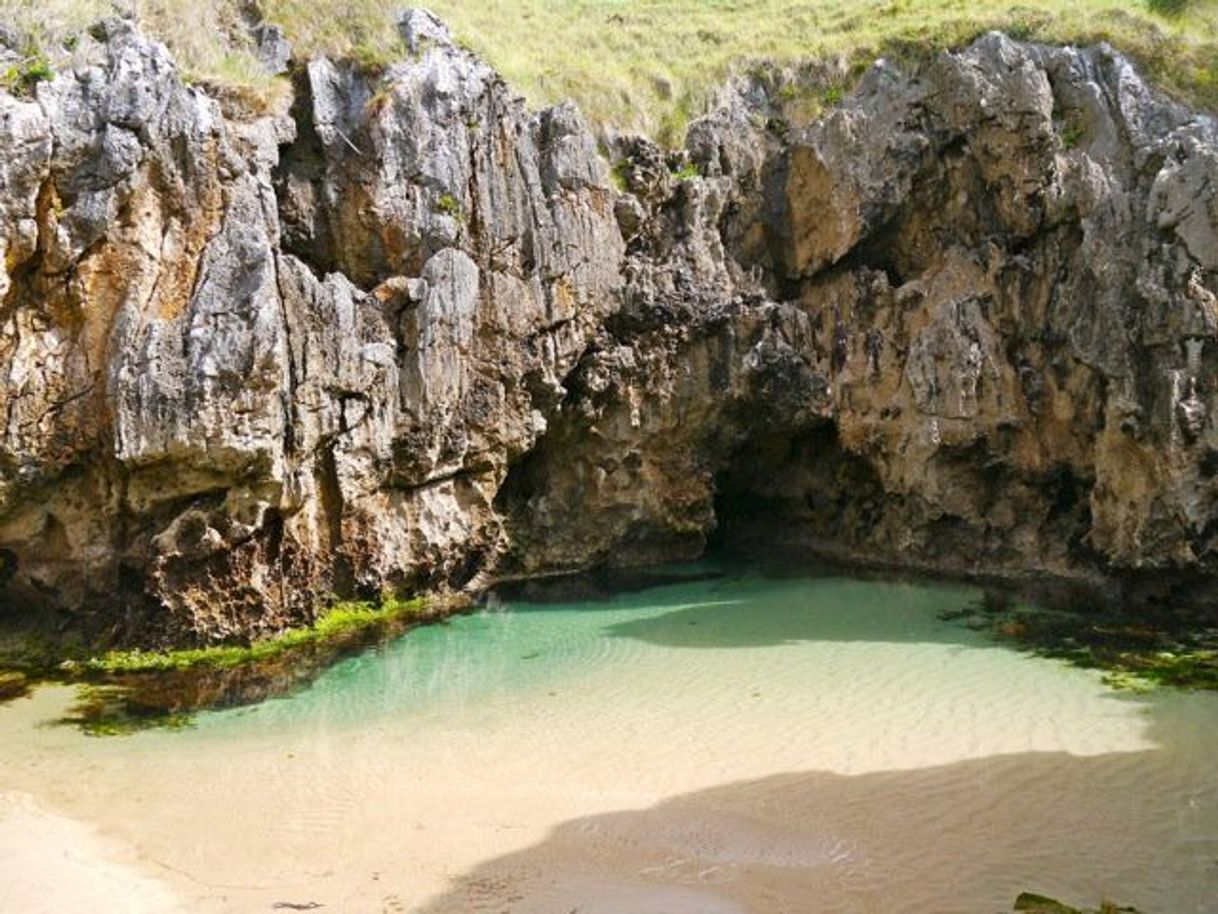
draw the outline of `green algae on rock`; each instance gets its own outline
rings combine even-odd
[[[69,678],[79,681],[78,700],[62,723],[77,725],[90,735],[120,735],[150,728],[180,728],[192,725],[192,715],[199,710],[241,706],[285,695],[308,684],[323,670],[339,660],[392,639],[415,626],[437,620],[467,607],[465,600],[390,600],[381,604],[345,603],[332,607],[311,627],[290,629],[276,637],[243,645],[227,645],[162,652],[142,651],[115,651],[86,661],[66,661],[61,668]]]
[[[1159,685],[1193,689],[1218,690],[1218,630],[1211,619],[1192,612],[1140,614],[1135,618],[1120,612],[1097,607],[1089,611],[1047,609],[1028,604],[1012,602],[1006,594],[991,592],[969,607],[942,614],[944,621],[956,621],[1030,653],[1067,662],[1076,666],[1104,671],[1106,683],[1114,688],[1141,691]]]
[[[283,653],[322,643],[339,643],[354,635],[366,634],[371,630],[380,630],[396,621],[418,618],[428,605],[422,598],[406,601],[390,600],[378,605],[366,602],[339,603],[326,610],[312,626],[291,628],[274,637],[244,645],[224,645],[159,652],[139,650],[115,651],[81,662],[70,661],[64,665],[68,672],[90,674],[117,674],[159,672],[205,667],[221,670],[273,659]]]
[[[1019,895],[1015,902],[1014,911],[1029,914],[1139,914],[1135,908],[1119,906],[1106,901],[1097,909],[1082,909],[1070,906],[1050,898],[1029,892],[1024,892]]]
[[[24,674],[17,672],[0,672],[0,703],[26,695],[30,688],[28,679]]]

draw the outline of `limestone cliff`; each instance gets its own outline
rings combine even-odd
[[[1051,574],[1115,585],[1115,597],[1200,595],[1218,571],[1218,432],[1212,423],[1218,354],[1218,125],[1153,93],[1112,50],[1030,47],[995,34],[912,72],[878,62],[843,101],[806,128],[787,130],[764,83],[741,78],[689,132],[686,151],[667,154],[641,138],[615,140],[617,190],[591,133],[570,105],[533,113],[431,16],[414,10],[400,20],[408,57],[377,74],[324,58],[296,65],[291,113],[242,118],[181,79],[164,49],[118,18],[95,28],[101,59],[37,85],[32,99],[0,95],[0,414],[0,575],[9,619],[57,612],[96,636],[129,641],[203,640],[259,634],[308,618],[324,596],[482,586],[495,577],[696,556],[718,523],[748,539],[955,573]]]

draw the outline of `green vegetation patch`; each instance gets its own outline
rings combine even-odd
[[[1133,58],[1155,83],[1196,106],[1218,108],[1218,3],[1213,0],[979,0],[965,4],[947,0],[517,0],[501,3],[471,3],[466,0],[435,0],[429,5],[536,105],[573,97],[592,122],[636,130],[672,144],[680,141],[686,122],[702,113],[715,90],[730,74],[746,71],[756,60],[788,65],[810,60],[831,62],[854,78],[879,56],[915,63],[946,49],[962,47],[993,28],[1025,40],[1081,44],[1108,41]],[[825,88],[820,104],[832,108],[848,88],[846,80]]]
[[[953,0],[505,0],[495,3],[466,0],[431,0],[426,5],[450,24],[461,43],[483,56],[536,106],[574,98],[592,123],[639,131],[674,144],[725,78],[759,61],[789,64],[812,60],[837,61],[842,71],[854,75],[880,55],[909,62],[964,45],[990,29],[1001,29],[1022,40],[1083,44],[1107,41],[1133,58],[1155,83],[1195,106],[1218,110],[1218,0],[977,0],[966,4]],[[283,81],[268,77],[257,64],[243,11],[245,0],[133,0],[143,28],[168,44],[187,77],[220,90],[233,87],[250,96],[283,92]],[[375,70],[406,55],[389,7],[380,0],[262,0],[254,6],[267,21],[282,25],[300,61],[319,54],[349,58]],[[110,0],[8,0],[4,15],[54,67],[79,52],[69,38],[110,10]],[[821,105],[836,105],[844,86],[826,88]]]
[[[426,606],[422,598],[407,601],[391,600],[379,605],[363,602],[338,603],[324,612],[312,626],[289,629],[272,638],[245,645],[225,645],[160,652],[139,650],[115,651],[82,661],[66,661],[63,668],[70,673],[83,675],[158,672],[205,667],[218,670],[231,669],[242,665],[272,660],[285,653],[320,644],[330,644],[391,626],[396,622],[418,618]]]
[[[226,645],[165,651],[123,650],[81,660],[68,660],[59,665],[60,678],[78,683],[77,701],[61,723],[76,726],[91,735],[124,735],[151,728],[177,729],[191,726],[197,711],[246,705],[289,694],[306,686],[333,663],[393,639],[413,627],[468,608],[467,600],[389,600],[379,604],[353,602],[336,604],[319,617],[315,625],[287,630],[275,637],[243,645]]]
[[[1014,911],[1026,914],[1139,914],[1135,908],[1119,906],[1111,902],[1103,902],[1098,909],[1082,909],[1070,906],[1045,896],[1027,892],[1019,894],[1014,906]]]
[[[1132,691],[1145,691],[1159,685],[1189,689],[1218,690],[1218,630],[1211,620],[1189,614],[1149,613],[1127,614],[1111,611],[1068,612],[1015,604],[1001,594],[990,593],[981,601],[964,609],[944,613],[939,618],[962,623],[997,640],[1042,657],[1060,660],[1078,667],[1103,671],[1105,683],[1114,688]]]
[[[449,193],[444,193],[438,199],[435,206],[435,210],[440,213],[460,221],[462,217],[462,211],[460,203],[455,196]]]
[[[22,96],[31,96],[37,83],[53,78],[53,73],[50,61],[38,54],[34,54],[11,65],[0,76],[0,85],[17,95]]]
[[[687,181],[699,177],[699,173],[697,167],[691,162],[686,162],[671,172],[674,179],[681,181]]]

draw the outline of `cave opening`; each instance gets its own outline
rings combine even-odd
[[[751,560],[764,557],[817,557],[843,559],[867,542],[881,518],[885,495],[879,478],[866,459],[848,450],[842,443],[836,423],[826,421],[796,432],[777,431],[750,437],[735,449],[715,478],[715,530],[708,543],[708,554],[720,557]]]

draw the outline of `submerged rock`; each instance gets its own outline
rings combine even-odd
[[[1218,127],[1158,95],[1111,49],[1044,48],[993,35],[910,73],[880,61],[839,105],[811,126],[776,129],[756,86],[735,85],[690,132],[686,151],[669,155],[643,139],[619,141],[618,191],[587,127],[569,104],[533,113],[430,14],[413,9],[399,20],[409,57],[376,74],[323,58],[297,68],[292,115],[235,120],[201,90],[184,85],[165,49],[117,18],[96,28],[105,59],[40,84],[32,102],[0,93],[0,399],[0,583],[9,618],[38,619],[55,610],[97,639],[136,641],[214,640],[268,633],[311,618],[320,596],[481,587],[496,577],[661,561],[700,554],[710,537],[952,572],[1058,576],[1092,582],[1107,598],[1151,602],[1209,595],[1217,567],[1214,404],[1218,357]],[[277,70],[289,51],[267,31],[267,66]]]
[[[1182,611],[1179,607],[1143,609],[1135,613],[1092,606],[1085,612],[1056,610],[1011,600],[1009,593],[990,591],[976,605],[940,616],[946,621],[958,622],[1021,650],[1104,672],[1104,681],[1112,687],[1144,691],[1158,684],[1191,689],[1218,689],[1218,627],[1213,626],[1210,610]],[[1047,605],[1056,601],[1042,594],[1041,598]]]
[[[1135,908],[1128,907],[1119,907],[1107,902],[1098,909],[1088,911],[1070,906],[1046,897],[1032,893],[1025,892],[1020,894],[1016,900],[1014,907],[1014,912],[1028,912],[1028,914],[1138,914]]]
[[[25,675],[15,672],[0,672],[0,703],[27,695],[30,690],[30,684]]]

